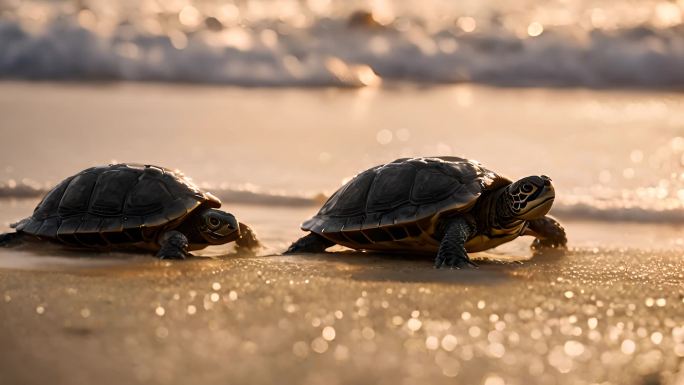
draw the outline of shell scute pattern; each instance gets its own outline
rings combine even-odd
[[[142,240],[146,229],[160,227],[182,218],[201,205],[212,207],[220,207],[221,203],[217,198],[203,192],[195,185],[180,174],[160,167],[123,164],[90,168],[66,179],[50,191],[36,208],[32,216],[18,223],[16,229],[23,232],[45,238],[55,238],[67,243],[91,245],[105,245],[109,242],[134,242]]]
[[[132,171],[116,170],[102,172],[98,179],[91,199],[90,212],[107,216],[112,215],[118,215],[124,211],[124,206],[127,194],[138,182],[138,174]]]
[[[411,192],[417,170],[413,167],[404,167],[400,164],[393,164],[391,163],[377,170],[366,199],[365,213],[380,212],[390,210],[410,202]]]
[[[340,216],[361,214],[365,208],[368,192],[375,178],[375,169],[371,169],[359,174],[334,194],[323,206],[320,211],[321,214],[329,214],[335,216]]]
[[[411,200],[413,204],[418,204],[444,199],[456,189],[461,189],[463,185],[456,179],[449,176],[445,178],[445,174],[441,170],[428,169],[424,169],[417,172],[411,191]]]
[[[143,176],[128,195],[125,203],[123,212],[128,215],[147,215],[161,210],[166,203],[173,201],[174,197],[166,187],[161,180],[154,178],[149,178]]]
[[[484,168],[476,162],[455,157],[400,159],[390,163],[372,168],[359,174],[334,194],[324,205],[317,215],[302,224],[302,230],[324,233],[332,238],[338,237],[360,244],[367,241],[380,242],[391,239],[395,240],[418,236],[432,226],[431,218],[449,212],[464,212],[470,209],[485,190],[496,189],[512,182]]]
[[[83,172],[72,179],[65,191],[60,202],[58,210],[59,214],[64,216],[69,215],[82,213],[87,211],[90,201],[91,196],[99,175],[95,172]]]
[[[38,204],[32,216],[34,218],[38,220],[43,220],[54,214],[58,208],[65,191],[72,179],[73,178],[67,178],[46,194],[42,201]],[[21,231],[21,226],[17,228]]]

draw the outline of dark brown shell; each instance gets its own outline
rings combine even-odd
[[[424,230],[420,228],[420,222],[445,213],[467,212],[475,203],[483,191],[496,189],[508,185],[511,181],[483,167],[476,162],[456,157],[436,157],[432,158],[406,158],[372,168],[359,174],[333,194],[315,216],[302,224],[302,230],[312,231],[343,243],[355,242],[360,243],[390,241],[418,235]],[[363,232],[364,236],[358,237],[359,230]]]
[[[203,192],[180,173],[160,167],[129,164],[119,164],[89,168],[65,180],[48,192],[35,210],[32,216],[18,223],[16,230],[43,238],[58,240],[67,243],[90,246],[104,246],[111,244],[131,243],[147,241],[146,234],[180,221],[199,206],[220,207],[221,202],[210,194]]]

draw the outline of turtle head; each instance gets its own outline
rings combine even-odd
[[[237,220],[233,215],[217,209],[207,209],[198,216],[197,226],[199,231],[206,241],[210,244],[224,244],[236,240],[239,236],[239,224]]]
[[[555,191],[551,183],[551,179],[544,175],[539,176],[531,176],[520,179],[509,186],[507,193],[508,208],[514,216],[519,219],[529,220],[541,218],[549,212],[555,198]]]

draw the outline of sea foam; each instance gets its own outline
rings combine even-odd
[[[105,30],[85,27],[74,17],[60,17],[30,28],[22,20],[0,19],[0,78],[55,80],[113,80],[204,83],[244,86],[358,87],[396,81],[431,84],[468,82],[501,86],[576,86],[602,88],[621,87],[652,88],[676,88],[684,86],[684,27],[680,24],[665,28],[641,26],[613,29],[585,29],[566,27],[548,27],[538,36],[527,36],[496,26],[465,32],[456,26],[422,27],[418,24],[407,27],[355,25],[344,18],[321,18],[302,28],[270,22],[189,30],[166,30],[122,22]]]

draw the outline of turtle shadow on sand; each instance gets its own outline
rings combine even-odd
[[[478,268],[471,267],[460,269],[434,269],[434,257],[425,255],[348,251],[335,252],[308,254],[296,254],[290,255],[302,260],[308,260],[344,266],[350,272],[350,279],[358,281],[397,282],[413,282],[461,284],[484,284],[488,285],[502,283],[511,279],[512,268],[522,265],[519,261],[509,262],[489,259],[477,260]]]
[[[530,261],[534,262],[538,264],[555,264],[565,260],[570,252],[567,248],[542,248],[540,249],[532,249],[532,256]]]
[[[102,249],[78,247],[49,242],[34,242],[30,241],[8,248],[0,248],[0,268],[13,268],[33,270],[55,270],[75,268],[100,268],[135,265],[156,265],[163,262],[176,264],[204,262],[211,260],[221,260],[233,258],[245,258],[257,256],[252,249],[223,250],[219,253],[197,253],[190,255],[185,259],[167,260],[162,261],[143,250],[133,247],[121,247],[114,249]]]
[[[107,268],[142,263],[149,260],[155,260],[146,255],[130,250],[111,252],[105,252],[79,248],[72,248],[52,243],[29,242],[29,243],[9,248],[0,248],[0,268],[26,270],[43,270],[47,271],[60,270]]]
[[[292,254],[285,258],[296,257],[298,261],[308,261],[341,266],[349,272],[350,279],[358,281],[419,283],[441,283],[463,285],[492,285],[501,284],[518,278],[519,269],[527,269],[533,265],[544,264],[553,264],[561,262],[567,255],[566,250],[545,248],[538,250],[532,250],[531,255],[522,256],[509,254],[479,253],[473,254],[478,268],[469,267],[458,269],[434,269],[434,256],[406,253],[363,252],[351,250],[318,253]]]

